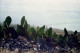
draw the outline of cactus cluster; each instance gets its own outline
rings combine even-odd
[[[65,35],[64,36],[67,40],[66,46],[67,45],[70,49],[71,53],[73,51],[71,51],[73,48],[77,48],[78,46],[78,44],[80,44],[77,34],[77,31],[73,32],[75,33],[68,34],[68,32],[66,28],[64,30]]]
[[[14,26],[12,28],[10,25],[12,21],[11,17],[9,16],[7,16],[3,24],[4,25],[0,25],[0,40],[4,39],[6,43],[6,40],[8,40],[8,38],[11,38],[15,40],[16,38],[17,40],[19,36],[23,36],[24,37],[29,41],[35,41],[40,39],[44,40],[44,42],[40,44],[43,45],[42,47],[48,48],[49,46],[50,48],[59,46],[61,52],[65,51],[60,48],[66,48],[67,47],[68,48],[69,47],[71,51],[73,48],[77,48],[79,51],[80,48],[79,47],[80,41],[79,43],[80,40],[78,39],[76,33],[77,35],[77,31],[76,30],[73,34],[69,34],[66,28],[64,28],[64,36],[56,34],[53,30],[52,27],[51,27],[46,30],[45,29],[45,25],[44,25],[41,27],[38,26],[37,29],[34,27],[30,27],[25,18],[25,16],[23,16],[21,20],[21,24],[16,26],[18,27],[15,29]],[[47,46],[44,46],[45,44]],[[1,45],[1,41],[0,43]]]

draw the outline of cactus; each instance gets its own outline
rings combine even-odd
[[[3,38],[3,30],[1,24],[0,27],[0,38]]]
[[[23,16],[21,20],[21,26],[24,27],[25,23],[25,16]]]
[[[44,38],[43,34],[44,34],[45,25],[43,25],[37,32],[37,37],[42,38]]]
[[[21,25],[17,25],[17,32],[18,34],[23,36],[25,34],[25,30]]]
[[[21,25],[17,25],[17,32],[19,35],[26,36],[27,38],[27,33],[28,25],[26,19],[25,21],[25,16],[23,16],[21,20]]]
[[[25,16],[23,16],[21,20],[21,26],[26,29],[25,30],[27,33],[27,29],[28,25],[26,19],[25,21]]]
[[[77,33],[77,31],[75,31],[74,34],[75,36]]]
[[[48,37],[51,38],[52,36],[52,28],[51,26],[48,30]]]
[[[4,22],[6,24],[7,24],[8,27],[10,25],[12,20],[10,16],[7,16]]]
[[[76,35],[77,33],[77,31],[76,31],[72,34],[70,36],[65,28],[64,33],[65,31],[65,35],[64,38],[66,35],[67,39],[67,44],[70,49],[70,53],[72,53],[72,51],[71,50],[76,47],[77,47],[79,41]]]
[[[63,36],[67,37],[68,35],[67,29],[65,27],[64,30],[65,35]]]
[[[30,30],[32,39],[35,40],[36,40],[37,36],[36,35],[36,31],[34,27],[31,27]]]
[[[28,25],[26,19],[25,22],[24,28],[27,30]]]
[[[2,26],[0,24],[0,32],[2,32]]]
[[[8,29],[10,25],[12,20],[10,16],[7,16],[3,24],[3,34],[4,38],[5,38],[9,37],[9,33]]]
[[[18,38],[18,35],[15,29],[11,27],[10,27],[7,29],[8,31],[9,36],[7,37],[12,37],[13,39]]]

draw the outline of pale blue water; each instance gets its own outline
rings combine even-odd
[[[58,24],[48,25],[49,27],[53,26],[51,27],[61,29],[64,30],[62,29],[67,28],[67,30],[75,31],[76,30],[80,32],[80,22],[76,23],[66,23]]]

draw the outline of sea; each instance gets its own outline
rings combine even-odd
[[[20,22],[22,17],[25,16],[25,18],[27,21],[27,23],[33,26],[38,26],[42,27],[40,26],[47,25],[45,26],[50,27],[60,29],[64,30],[62,29],[67,28],[67,30],[75,31],[76,29],[79,33],[80,31],[80,11],[57,11],[53,10],[55,11],[51,10],[46,10],[48,11],[32,11],[34,12],[30,11],[31,12],[27,11],[0,11],[0,22],[4,22],[4,21],[7,16],[11,16],[12,20],[12,23],[10,24],[18,24],[22,23]]]

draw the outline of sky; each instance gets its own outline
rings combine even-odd
[[[0,22],[3,22],[7,16],[11,16],[12,18],[12,24],[20,24],[21,18],[23,16],[25,16],[26,19],[29,24],[32,25],[39,26],[46,25],[50,27],[62,29],[64,29],[64,27],[65,27],[71,30],[76,30],[80,31],[79,28],[80,30],[80,24],[79,26],[80,20],[80,0],[0,0]]]

